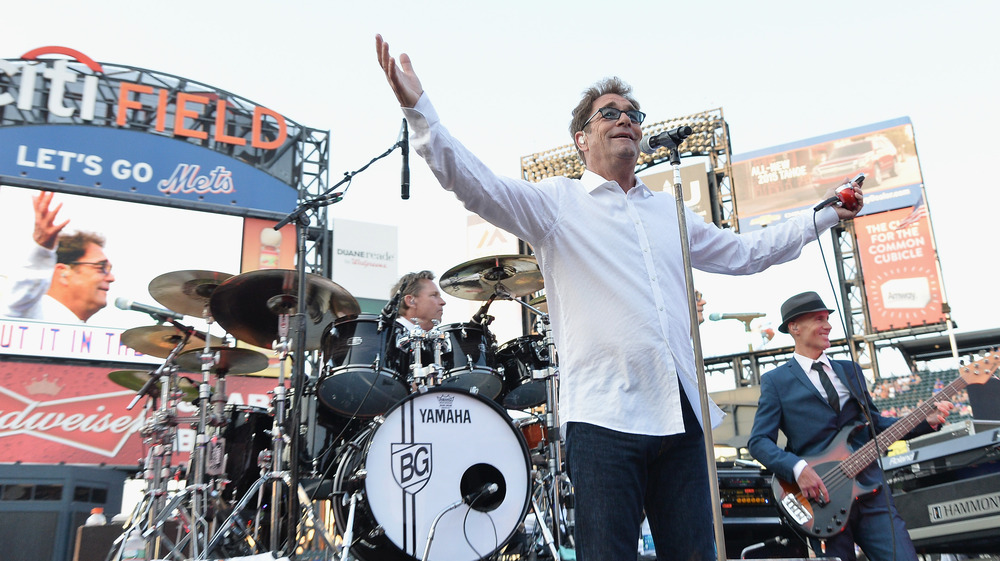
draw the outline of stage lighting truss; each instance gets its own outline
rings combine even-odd
[[[678,146],[680,157],[700,156],[708,158],[711,169],[708,179],[711,191],[710,195],[713,221],[717,226],[738,231],[738,221],[736,204],[731,183],[731,147],[728,126],[724,119],[722,108],[649,124],[643,130],[644,135],[653,135],[687,124],[694,132]],[[543,152],[521,157],[522,178],[535,182],[549,177],[562,176],[573,178],[581,177],[585,168],[574,145],[562,146]],[[669,151],[662,147],[652,154],[641,154],[636,165],[637,173],[653,166],[669,161]]]
[[[643,128],[643,135],[654,135],[679,126],[688,125],[693,129],[693,133],[679,145],[680,157],[697,156],[708,156],[715,163],[720,159],[728,165],[730,146],[727,127],[720,108],[695,114],[653,123]],[[584,166],[574,145],[570,144],[521,158],[522,178],[537,182],[548,177],[559,176],[578,178],[583,174]],[[661,147],[653,155],[641,154],[636,167],[637,172],[669,160],[669,151]]]

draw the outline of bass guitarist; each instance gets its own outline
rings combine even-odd
[[[877,462],[873,462],[852,477],[844,475],[837,453],[847,454],[872,438],[867,426],[851,434],[850,427],[870,422],[879,434],[897,420],[881,416],[871,399],[857,363],[830,359],[824,352],[830,345],[830,311],[815,292],[805,292],[788,298],[781,306],[782,321],[778,331],[791,334],[795,342],[794,358],[762,376],[760,398],[749,443],[750,453],[776,476],[786,492],[781,498],[776,484],[775,495],[792,524],[811,536],[810,544],[816,554],[839,558],[844,561],[855,561],[855,543],[871,561],[916,560],[916,553],[903,521],[891,500],[891,492],[883,491],[882,479]],[[937,430],[945,421],[954,404],[941,400],[904,438],[909,438]],[[784,450],[777,446],[778,430],[786,436],[787,444]],[[821,548],[819,537],[825,538],[825,553]],[[870,421],[866,417],[863,407],[869,411]]]

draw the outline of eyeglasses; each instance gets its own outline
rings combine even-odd
[[[581,128],[581,130],[587,126],[594,118],[600,115],[607,120],[617,120],[623,112],[625,113],[634,124],[641,124],[645,118],[645,113],[635,109],[625,110],[621,110],[614,107],[604,107],[599,109],[585,122]]]
[[[100,269],[103,275],[108,275],[112,270],[112,264],[107,260],[104,260],[96,262],[71,262],[66,265],[87,265],[96,267]]]

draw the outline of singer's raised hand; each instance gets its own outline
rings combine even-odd
[[[42,191],[36,196],[32,196],[35,218],[33,238],[37,244],[51,250],[55,249],[59,234],[68,225],[69,219],[57,224],[55,221],[62,206],[62,202],[50,209],[50,204],[53,198],[53,192]]]
[[[394,57],[390,56],[388,43],[377,33],[376,38],[376,48],[379,63],[401,106],[410,108],[415,106],[423,91],[420,81],[414,72],[409,56],[403,52],[399,57],[399,66]]]

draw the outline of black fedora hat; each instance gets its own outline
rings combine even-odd
[[[827,308],[818,294],[812,291],[808,291],[793,296],[786,300],[781,306],[782,323],[779,325],[778,330],[783,333],[788,333],[788,323],[801,315],[812,312],[821,311],[826,311],[832,313],[834,310]]]

